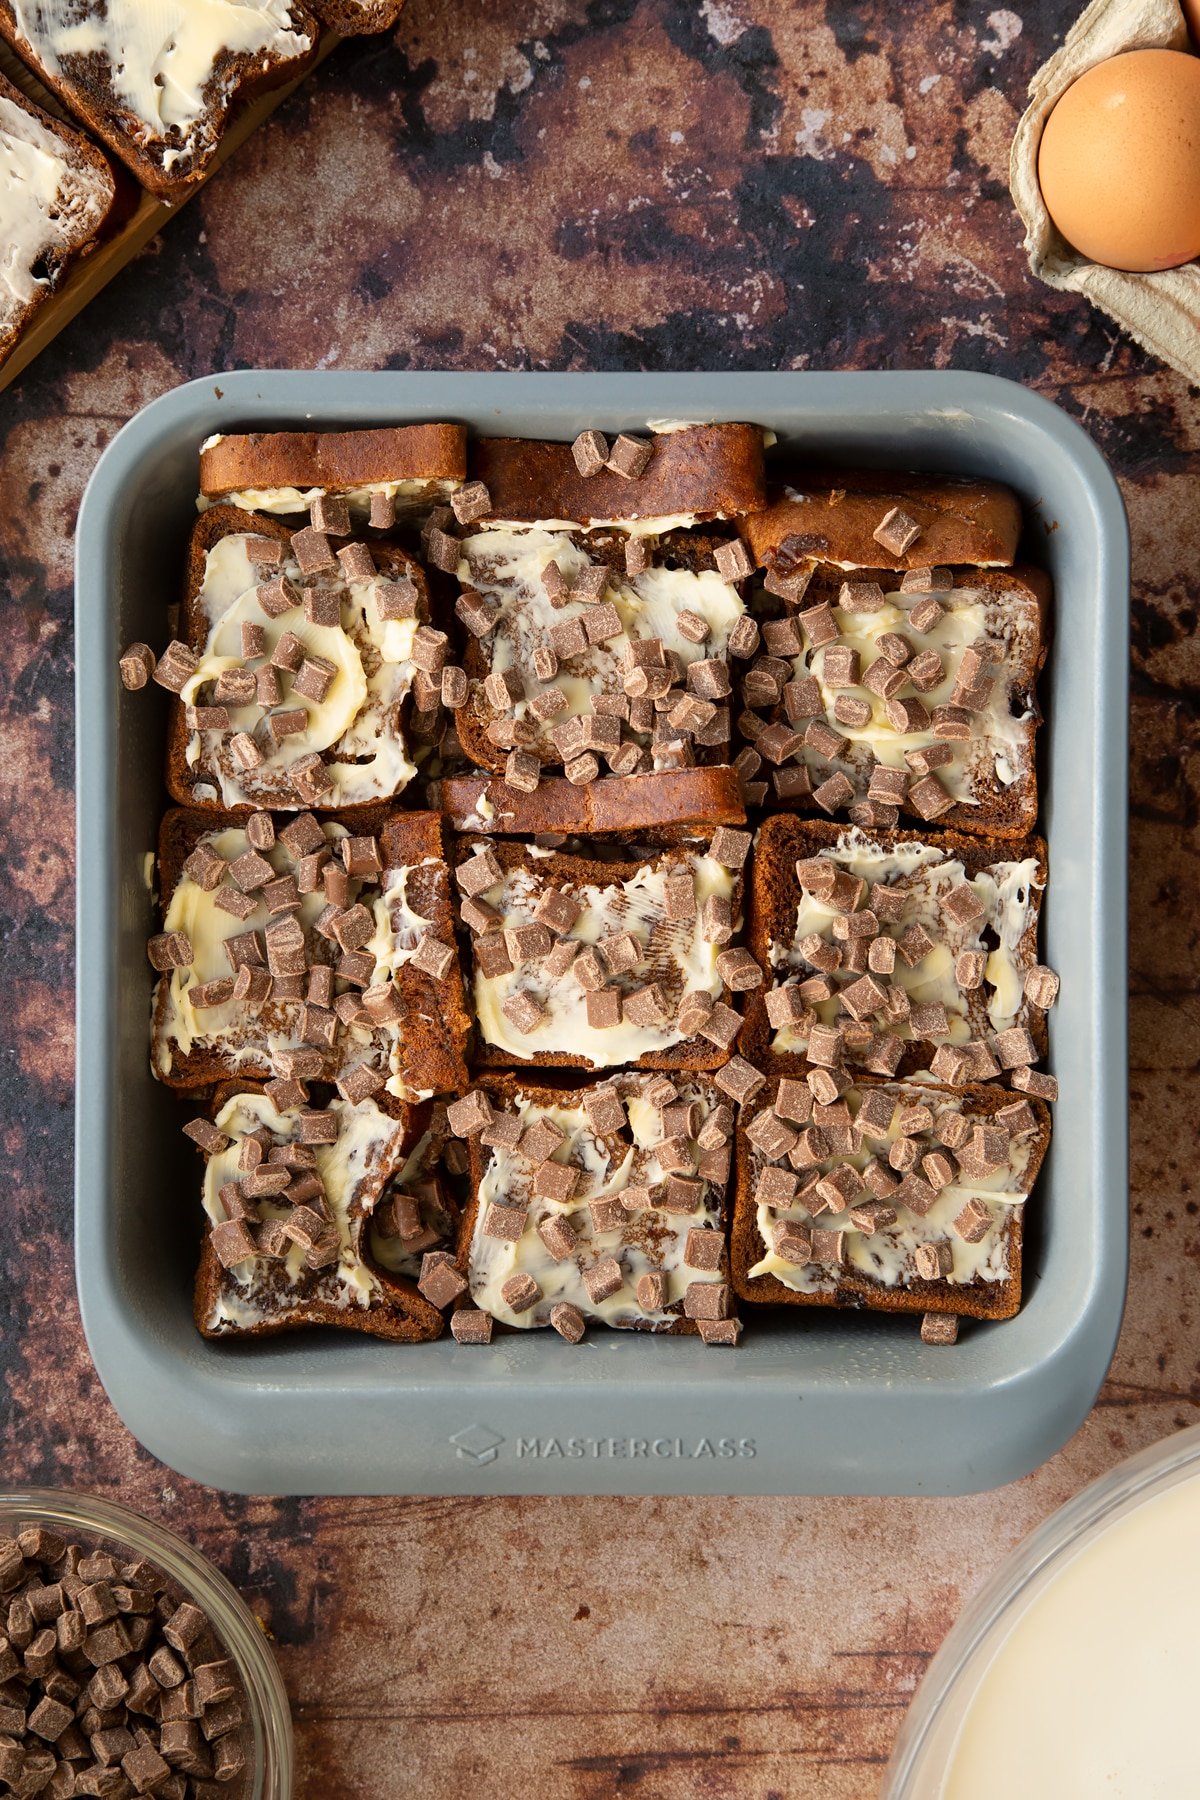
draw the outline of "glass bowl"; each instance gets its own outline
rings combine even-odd
[[[41,1526],[95,1549],[104,1549],[126,1562],[139,1557],[149,1561],[207,1616],[214,1632],[238,1670],[245,1693],[247,1776],[239,1790],[250,1800],[292,1800],[294,1759],[291,1714],[283,1681],[262,1628],[233,1586],[195,1549],[169,1529],[117,1503],[95,1496],[32,1488],[0,1493],[0,1535],[15,1535],[24,1525]]]
[[[945,1793],[959,1739],[987,1674],[1014,1629],[1079,1554],[1146,1503],[1200,1475],[1200,1426],[1184,1429],[1119,1464],[1056,1511],[1012,1552],[988,1583],[972,1599],[934,1657],[911,1704],[891,1757],[879,1800],[938,1800]]]

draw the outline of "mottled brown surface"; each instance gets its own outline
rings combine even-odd
[[[7,1017],[0,1113],[7,1191],[0,1312],[5,1475],[102,1488],[184,1528],[244,1587],[274,1629],[296,1712],[304,1800],[459,1795],[477,1778],[496,1796],[859,1800],[873,1793],[909,1695],[964,1599],[1027,1530],[1097,1472],[1196,1416],[1200,1268],[1193,1191],[1200,1035],[1195,975],[1200,774],[1194,561],[1200,536],[1200,401],[1083,304],[1030,281],[1005,186],[1007,147],[1026,83],[1077,8],[1058,0],[1015,14],[972,3],[773,5],[766,0],[592,0],[412,0],[394,39],[347,45],[0,403],[0,569],[6,649],[0,671],[0,851],[7,880],[0,939]],[[182,377],[254,363],[353,367],[964,367],[1027,380],[1084,421],[1116,466],[1134,523],[1133,1295],[1112,1376],[1087,1424],[1048,1466],[1002,1493],[961,1500],[821,1503],[819,1531],[803,1501],[243,1501],[183,1484],[137,1448],[106,1405],[79,1332],[71,1265],[71,527],[95,455],[132,410]]]

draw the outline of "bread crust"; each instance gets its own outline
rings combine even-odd
[[[606,886],[630,879],[647,864],[643,860],[601,861],[558,851],[531,857],[525,845],[502,840],[494,845],[495,857],[506,874],[515,868],[527,871],[534,885],[541,888],[566,884]],[[614,1068],[598,1069],[588,1058],[561,1051],[539,1051],[521,1060],[499,1046],[487,1044],[478,1030],[471,1064],[475,1069],[521,1068],[585,1069],[599,1081],[617,1072]],[[720,1068],[732,1054],[697,1037],[683,1040],[663,1050],[646,1052],[633,1063],[620,1066],[631,1069],[693,1072]],[[689,852],[681,847],[669,847],[653,858],[656,865],[687,863]],[[735,876],[731,911],[736,921],[740,916],[742,904],[742,879]],[[475,854],[472,843],[468,840],[457,845],[456,862],[461,865]],[[473,995],[474,958],[472,941],[470,970],[464,973],[469,993]],[[723,986],[720,998],[726,1005],[733,1005],[733,995]]]
[[[210,629],[200,598],[208,552],[222,537],[243,533],[276,539],[287,553],[294,528],[270,515],[250,513],[223,503],[209,508],[195,519],[189,542],[183,606],[183,637],[192,649],[203,653]],[[171,696],[167,732],[166,785],[173,800],[183,807],[218,812],[226,810],[245,816],[256,810],[311,810],[296,790],[283,785],[269,803],[245,802],[227,810],[218,792],[211,798],[196,793],[197,787],[214,786],[213,776],[202,762],[190,768],[186,754],[189,735],[183,701],[177,696]],[[424,571],[406,551],[393,544],[374,542],[370,550],[381,575],[395,579],[408,576],[418,588],[418,617],[429,618],[428,588]],[[334,810],[343,820],[366,817],[390,796],[383,796],[355,805],[331,808],[316,806],[310,808],[321,815]],[[408,717],[410,697],[403,702],[402,723]]]
[[[298,56],[283,58],[262,53],[221,51],[204,86],[205,111],[193,128],[201,141],[190,151],[164,141],[149,150],[139,140],[146,126],[118,99],[106,74],[106,60],[87,54],[70,57],[70,69],[51,70],[19,30],[14,0],[0,0],[0,35],[36,74],[43,85],[77,116],[118,156],[144,188],[165,199],[180,199],[204,180],[231,119],[258,95],[302,77],[316,62],[319,44],[319,22],[300,0],[291,0],[292,29],[309,36],[310,48]],[[169,172],[165,158],[174,150],[178,156]]]
[[[798,466],[774,480],[767,508],[739,522],[739,529],[757,563],[787,575],[806,563],[823,569],[890,570],[937,565],[1010,566],[1015,560],[1022,524],[1019,499],[1010,489],[996,482],[973,479],[957,480],[918,473]],[[921,533],[909,550],[896,556],[878,543],[872,535],[891,508],[898,507],[920,525]]]
[[[200,451],[200,492],[215,499],[229,492],[274,487],[321,487],[331,492],[395,480],[463,480],[467,468],[466,427],[447,423],[419,423],[411,425],[338,432],[281,432],[226,435]]]
[[[746,813],[737,772],[727,764],[618,777],[610,775],[579,786],[561,777],[544,777],[532,795],[509,786],[501,776],[479,772],[442,779],[439,796],[441,810],[456,833],[527,837],[544,833],[611,836],[648,831],[676,842],[719,825],[745,825]]]
[[[0,73],[0,99],[9,101],[57,138],[63,146],[68,163],[88,165],[100,182],[106,198],[102,211],[93,219],[80,219],[68,245],[58,249],[44,252],[40,259],[47,267],[49,279],[12,317],[7,327],[0,325],[0,368],[16,348],[24,329],[45,303],[52,298],[73,265],[96,249],[111,221],[117,206],[118,188],[114,172],[105,156],[81,133],[74,130],[33,103]]]
[[[380,1290],[367,1307],[343,1307],[321,1294],[322,1272],[306,1270],[297,1283],[268,1282],[268,1300],[279,1294],[279,1312],[248,1325],[230,1325],[221,1330],[206,1323],[225,1285],[226,1272],[212,1249],[206,1217],[194,1289],[194,1320],[201,1335],[215,1342],[266,1337],[311,1326],[353,1331],[394,1342],[429,1342],[440,1336],[445,1322],[442,1314],[420,1294],[414,1282],[378,1267],[370,1257],[366,1226],[376,1203],[418,1139],[420,1114],[389,1095],[374,1096],[378,1109],[396,1120],[397,1132],[382,1169],[360,1181],[353,1199],[352,1237],[354,1250],[380,1281]],[[262,1092],[261,1084],[241,1080],[221,1082],[213,1093],[208,1113],[214,1120],[227,1101],[240,1094]],[[297,1299],[287,1299],[287,1290],[301,1290]]]
[[[629,1076],[634,1070],[609,1070],[601,1081],[568,1087],[541,1085],[525,1080],[518,1074],[486,1074],[474,1084],[485,1092],[498,1110],[504,1109],[520,1095],[543,1107],[580,1104],[582,1096],[601,1086],[610,1086],[622,1075]],[[463,1277],[469,1276],[469,1259],[480,1203],[480,1187],[488,1166],[491,1152],[480,1144],[479,1135],[475,1135],[467,1141],[470,1160],[470,1193],[462,1212],[457,1249],[457,1263]],[[608,1329],[639,1331],[657,1337],[699,1334],[697,1324],[683,1316],[681,1300],[666,1309],[675,1315],[671,1325],[656,1329],[648,1324],[612,1325]],[[728,1190],[721,1198],[721,1213],[728,1230]],[[497,1320],[497,1328],[504,1332],[518,1329]],[[703,1074],[688,1077],[707,1086]]]
[[[467,1082],[466,1049],[473,1028],[464,995],[461,962],[457,956],[447,975],[439,980],[406,962],[397,970],[395,986],[403,1010],[395,1026],[403,1051],[398,1073],[405,1086],[414,1093],[457,1093]],[[394,812],[382,805],[368,812],[355,811],[350,823],[354,832],[378,837],[384,872],[401,867],[409,868],[406,897],[410,906],[443,942],[456,945],[455,919],[441,816],[434,812]],[[162,1038],[171,977],[162,975],[155,985],[151,1034],[153,1071],[169,1087],[188,1090],[215,1082],[257,1082],[270,1080],[274,1073],[265,1041],[260,1055],[233,1066],[218,1044],[183,1054],[173,1047],[168,1068],[160,1069],[155,1052]],[[248,814],[169,808],[160,826],[158,867],[160,902],[164,919],[186,860],[200,839],[229,828],[244,829]],[[289,815],[278,815],[275,822],[279,831],[289,824]],[[345,823],[343,815],[321,815],[331,823]]]
[[[1035,686],[1049,650],[1051,582],[1044,570],[1024,564],[1010,570],[990,569],[962,571],[965,578],[957,586],[976,590],[999,601],[1005,594],[1015,594],[1029,607],[1033,623],[1020,654],[1010,666],[1013,707],[1029,715],[1023,732],[1027,751],[1025,771],[1006,787],[993,777],[980,780],[975,804],[958,801],[938,816],[933,826],[937,831],[953,830],[996,838],[1023,838],[1035,829],[1038,813],[1038,784],[1035,750],[1037,729],[1042,719]],[[794,799],[772,799],[771,811],[824,815],[810,794]],[[837,588],[816,583],[806,592],[801,609],[837,600]],[[860,775],[858,799],[865,797],[867,771],[864,763]],[[918,821],[919,815],[906,798],[901,810]],[[774,708],[771,717],[784,718],[783,708]],[[837,728],[832,715],[826,715],[830,724]]]
[[[671,433],[653,434],[654,450],[647,470],[631,481],[605,469],[587,478],[579,473],[569,444],[520,438],[481,438],[473,446],[473,474],[489,488],[493,519],[523,523],[557,519],[584,525],[610,520],[666,518],[681,514],[728,518],[759,511],[766,503],[763,440],[760,426],[741,423],[697,425]]]
[[[914,1277],[905,1285],[890,1288],[852,1269],[841,1270],[833,1292],[802,1293],[787,1286],[771,1273],[751,1278],[749,1272],[765,1250],[758,1232],[747,1128],[759,1114],[774,1105],[780,1078],[774,1074],[749,1107],[739,1108],[734,1169],[734,1199],[730,1251],[732,1285],[740,1298],[753,1304],[854,1308],[893,1313],[943,1312],[973,1318],[1008,1319],[1020,1308],[1022,1283],[1023,1206],[1011,1207],[1007,1233],[1009,1274],[1003,1281],[989,1282],[980,1279],[957,1285]],[[1009,1091],[971,1085],[943,1092],[959,1098],[974,1117],[986,1119],[1014,1100]],[[1028,1101],[1038,1120],[1038,1133],[1031,1146],[1029,1184],[1031,1193],[1049,1144],[1051,1125],[1049,1111],[1041,1101]],[[855,1082],[856,1089],[901,1089],[915,1101],[929,1098],[928,1085],[863,1077]]]
[[[746,944],[764,972],[764,986],[746,994],[745,1021],[739,1040],[740,1052],[760,1068],[785,1075],[804,1075],[810,1066],[804,1052],[777,1052],[770,1046],[774,1033],[767,1016],[766,999],[774,975],[768,950],[772,940],[791,940],[800,891],[794,864],[832,849],[851,826],[790,815],[773,815],[764,819],[756,835],[747,910]],[[864,831],[859,835],[885,849],[918,842],[941,850],[946,858],[957,858],[970,878],[997,862],[1035,859],[1043,887],[1030,890],[1030,921],[1017,948],[1017,963],[1026,969],[1036,963],[1041,894],[1047,879],[1047,849],[1043,838],[992,841],[956,831],[898,829],[890,832]],[[895,1079],[901,1079],[928,1068],[937,1047],[925,1040],[908,1042]],[[1013,1023],[1029,1029],[1040,1056],[1046,1055],[1048,1036],[1046,1014],[1023,1003]]]

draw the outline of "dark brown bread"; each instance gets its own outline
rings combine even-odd
[[[215,505],[201,514],[194,522],[189,543],[184,600],[184,638],[191,648],[202,654],[207,643],[209,627],[200,598],[208,552],[223,536],[244,533],[276,539],[287,554],[294,528],[269,515],[252,514],[228,505]],[[171,699],[167,738],[166,784],[172,798],[184,806],[224,811],[219,792],[210,797],[201,790],[214,788],[213,774],[203,760],[190,768],[186,755],[189,734],[182,700]],[[380,575],[389,580],[411,579],[418,591],[417,610],[419,618],[428,618],[428,589],[424,572],[407,552],[392,544],[372,543],[371,553]],[[308,802],[288,783],[281,780],[270,796],[269,805],[282,810],[303,809]],[[371,811],[380,801],[374,800],[354,806],[316,807],[317,811],[336,810],[343,819]],[[262,802],[247,802],[230,809],[245,814],[269,803],[264,795]],[[404,733],[410,704],[406,698],[400,710],[400,732]],[[269,580],[272,570],[267,567],[263,577]]]
[[[615,1087],[624,1099],[645,1083],[632,1072],[609,1072],[604,1082],[569,1088],[533,1085],[517,1074],[484,1076],[476,1085],[487,1095],[497,1113],[512,1107],[518,1096],[541,1108],[581,1105],[585,1096],[596,1093],[598,1089]],[[458,1268],[465,1277],[469,1274],[469,1259],[479,1213],[481,1185],[491,1157],[491,1150],[481,1144],[478,1132],[469,1140],[470,1170],[470,1195],[463,1210],[458,1237]],[[628,1329],[651,1332],[656,1336],[698,1334],[696,1321],[684,1317],[680,1300],[667,1309],[675,1316],[671,1325],[657,1329],[650,1324],[613,1325],[613,1329]],[[603,1141],[615,1150],[618,1160],[629,1144],[627,1132],[609,1135]],[[722,1097],[704,1075],[692,1075],[687,1078],[718,1103]],[[723,1226],[727,1226],[725,1191],[721,1187],[721,1211]],[[722,1270],[727,1268],[727,1254],[722,1255]],[[516,1329],[501,1322],[501,1330]],[[631,1221],[647,1215],[630,1214]]]
[[[1005,621],[1002,669],[1010,687],[1010,705],[1014,718],[1026,717],[1020,731],[1025,766],[1012,782],[1003,785],[991,769],[975,771],[976,803],[956,802],[936,817],[936,827],[996,837],[1025,837],[1035,828],[1039,809],[1035,749],[1036,734],[1041,718],[1035,685],[1048,653],[1051,583],[1044,571],[1026,564],[1010,570],[959,569],[956,590],[977,590]],[[846,774],[855,790],[853,803],[864,800],[874,758],[867,746],[854,744],[847,759],[814,758],[813,787],[837,769]],[[838,585],[819,582],[809,587],[800,606],[802,610],[837,601]],[[772,808],[826,816],[811,795],[772,801]],[[921,817],[907,793],[901,808],[914,819]],[[976,732],[973,742],[987,744],[986,733]],[[835,730],[839,729],[831,711],[823,715]],[[784,719],[784,709],[776,706],[770,717]],[[920,638],[914,635],[913,649],[923,648]],[[798,668],[803,659],[792,659]]]
[[[315,12],[326,26],[344,36],[382,32],[390,29],[397,22],[406,0],[311,0]]]
[[[790,1288],[771,1273],[751,1278],[750,1271],[766,1251],[757,1228],[754,1164],[758,1157],[745,1133],[754,1119],[774,1106],[780,1079],[772,1076],[750,1105],[741,1107],[736,1139],[734,1204],[731,1243],[731,1277],[736,1294],[748,1302],[790,1306],[852,1307],[884,1312],[942,1312],[977,1318],[1007,1319],[1020,1309],[1023,1206],[1012,1207],[1005,1231],[1008,1271],[1003,1278],[990,1282],[981,1277],[959,1284],[921,1278],[912,1272],[902,1283],[891,1287],[853,1268],[840,1269],[833,1291],[805,1293]],[[880,1089],[912,1103],[936,1104],[938,1096],[958,1098],[968,1117],[983,1123],[1014,1101],[1012,1094],[980,1085],[953,1090],[930,1089],[927,1084],[875,1081],[864,1077],[850,1093]],[[1027,1181],[1031,1192],[1052,1135],[1049,1111],[1041,1101],[1029,1101],[1039,1128],[1031,1143]],[[820,1223],[839,1229],[846,1215],[823,1215]]]
[[[506,877],[518,871],[531,896],[539,897],[551,888],[611,887],[633,879],[647,864],[641,860],[611,861],[560,852],[532,854],[523,844],[501,841],[494,846],[495,857]],[[541,1050],[521,1059],[500,1046],[486,1042],[478,1018],[478,1006],[474,996],[475,940],[472,936],[468,990],[478,1029],[472,1063],[475,1068],[512,1067],[578,1068],[591,1070],[597,1067],[588,1057],[561,1050]],[[661,1050],[648,1050],[628,1066],[653,1070],[705,1070],[721,1067],[731,1053],[698,1035]],[[651,964],[638,977],[639,984],[662,979],[668,998],[678,1002],[684,990],[678,976],[672,980],[670,969]],[[688,868],[693,853],[682,847],[669,847],[654,855],[654,868]],[[735,923],[734,938],[740,937],[742,882],[740,875],[734,879],[731,911]],[[471,860],[475,848],[469,841],[458,845],[457,859],[459,866]],[[728,1006],[733,1000],[728,989],[722,987],[721,1000]],[[531,1047],[537,1039],[530,1035]]]
[[[745,1021],[738,1045],[742,1054],[762,1068],[789,1075],[802,1074],[810,1067],[804,1053],[774,1052],[765,1002],[774,974],[769,952],[771,941],[792,941],[801,891],[796,869],[797,861],[830,854],[853,827],[788,815],[766,817],[756,835],[747,910],[746,942],[765,974],[764,986],[746,994]],[[886,850],[906,844],[925,844],[962,863],[968,879],[997,863],[1036,860],[1042,887],[1030,887],[1029,922],[1013,957],[1019,968],[1025,971],[1036,963],[1041,896],[1047,877],[1046,843],[1041,839],[991,841],[960,832],[924,829],[857,833],[870,844]],[[929,1067],[937,1045],[928,1041],[909,1041],[896,1073],[899,1078]],[[1048,1038],[1045,1013],[1023,1002],[1013,1023],[1030,1031],[1040,1055],[1045,1056]],[[982,1039],[987,1033],[986,1005],[981,988],[979,1003],[968,1012],[976,1027],[972,1036]]]
[[[274,487],[321,487],[332,492],[396,480],[461,481],[467,466],[466,428],[454,424],[422,423],[342,432],[278,432],[222,436],[200,450],[200,491],[205,496],[214,499],[231,492]]]
[[[31,298],[21,303],[0,285],[0,367],[9,358],[27,324],[56,291],[75,262],[94,251],[117,205],[117,182],[105,156],[83,136],[39,108],[0,74],[0,144],[7,134],[40,136],[42,132],[51,134],[61,148],[64,172],[52,208],[46,208],[46,231],[34,249],[27,270],[16,270],[15,274],[30,273],[38,283]],[[0,194],[0,222],[4,217],[4,197]],[[14,107],[21,117],[10,113]]]
[[[526,838],[545,833],[589,836],[648,831],[681,839],[721,825],[744,825],[746,816],[737,774],[728,764],[623,777],[609,776],[581,786],[560,777],[544,777],[533,794],[513,788],[497,775],[474,774],[444,778],[440,785],[440,805],[454,831]]]
[[[605,469],[587,478],[579,473],[569,444],[516,438],[482,438],[473,446],[472,471],[488,488],[493,519],[523,523],[566,519],[583,525],[610,520],[643,520],[691,513],[699,519],[730,518],[760,510],[766,501],[762,429],[750,423],[703,424],[669,433],[635,435],[653,437],[653,454],[643,475],[631,480]]]
[[[289,0],[290,29],[307,39],[307,47],[295,53],[219,51],[203,88],[204,112],[186,132],[174,127],[151,139],[146,124],[119,99],[106,54],[71,52],[58,59],[45,32],[36,30],[32,41],[23,34],[22,21],[37,20],[37,12],[13,0],[0,0],[0,36],[24,59],[45,86],[90,127],[128,167],[143,187],[165,199],[180,199],[204,179],[232,115],[262,93],[297,79],[315,63],[320,32],[316,18],[299,0]],[[69,19],[76,23],[97,13],[98,7],[80,0]]]
[[[891,570],[938,565],[1010,566],[1014,561],[1021,530],[1021,507],[1015,493],[996,482],[903,472],[799,466],[773,480],[768,507],[741,521],[739,528],[757,563],[786,576],[813,563],[823,569]],[[872,536],[888,512],[897,507],[922,528],[909,550],[892,554]]]
[[[409,1094],[458,1093],[467,1081],[465,1053],[471,1030],[463,989],[461,964],[457,956],[440,979],[405,961],[396,971],[395,988],[400,1010],[392,1028],[376,1034],[374,1061],[386,1069],[392,1029],[399,1048],[397,1075]],[[441,817],[434,812],[393,812],[383,807],[365,813],[356,809],[349,822],[352,832],[378,838],[384,880],[391,869],[407,868],[405,895],[410,910],[427,924],[433,936],[454,947],[455,918]],[[269,1052],[269,1034],[295,1032],[300,1004],[267,1006],[259,1012],[247,1013],[245,1031],[236,1051],[215,1044],[183,1053],[163,1036],[171,976],[163,974],[156,985],[152,1023],[152,1061],[156,1075],[171,1087],[191,1089],[236,1076],[238,1080],[265,1081],[275,1073]],[[160,827],[158,877],[164,919],[187,859],[201,839],[229,828],[243,829],[248,815],[170,808]],[[340,1059],[335,1051],[329,1072],[333,1078],[346,1064],[344,1037],[339,1033]],[[277,832],[288,828],[288,815],[276,817]],[[329,823],[343,823],[338,815],[326,815]]]
[[[427,1342],[439,1337],[444,1327],[443,1315],[418,1292],[415,1282],[380,1268],[370,1257],[368,1223],[373,1210],[420,1135],[423,1114],[383,1093],[374,1097],[378,1110],[396,1121],[396,1130],[382,1165],[365,1173],[351,1199],[352,1250],[376,1278],[379,1287],[366,1307],[340,1300],[336,1274],[305,1269],[294,1283],[287,1280],[278,1263],[257,1263],[252,1298],[264,1316],[245,1323],[213,1322],[213,1312],[220,1301],[241,1293],[213,1251],[207,1218],[194,1289],[194,1319],[202,1336],[221,1340],[264,1337],[312,1326],[356,1331],[393,1342]],[[239,1080],[220,1083],[213,1095],[209,1112],[214,1120],[227,1102],[242,1093],[261,1092],[257,1084]]]

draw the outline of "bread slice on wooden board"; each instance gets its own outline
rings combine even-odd
[[[469,1302],[508,1328],[525,1330],[557,1323],[554,1309],[566,1305],[586,1324],[687,1335],[732,1317],[725,1234],[732,1115],[709,1077],[692,1073],[673,1080],[622,1071],[601,1084],[570,1088],[533,1086],[517,1075],[485,1078],[465,1105],[488,1113],[488,1123],[470,1133],[471,1195],[462,1217],[458,1263],[469,1284]]]
[[[226,1143],[204,1157],[203,1202],[206,1220],[194,1293],[194,1315],[199,1331],[209,1338],[260,1337],[310,1326],[352,1330],[397,1342],[429,1341],[441,1335],[443,1317],[407,1277],[374,1266],[368,1242],[370,1219],[390,1180],[405,1164],[419,1134],[411,1108],[388,1096],[376,1096],[352,1105],[336,1097],[323,1106],[279,1108],[255,1085],[231,1081],[216,1088],[210,1115]],[[256,1179],[282,1155],[292,1179],[287,1190],[255,1195]],[[311,1142],[303,1119],[333,1118],[333,1142]],[[245,1144],[261,1132],[251,1151],[262,1159],[252,1166]]]
[[[1009,570],[936,571],[939,588],[901,586],[895,579],[808,586],[798,606],[762,624],[763,649],[741,675],[742,710],[734,716],[738,734],[763,762],[762,778],[771,777],[773,804],[877,827],[896,824],[900,810],[925,823],[993,836],[1025,836],[1035,827],[1038,803],[1035,740],[1041,718],[1035,686],[1049,646],[1050,582],[1042,570],[1024,566]]]
[[[487,488],[491,508],[484,518],[511,525],[561,521],[588,527],[615,524],[652,533],[676,525],[734,518],[760,510],[766,502],[763,430],[749,423],[712,423],[673,430],[633,434],[652,446],[644,472],[630,479],[602,466],[594,475],[581,474],[570,444],[517,438],[479,438],[472,447],[472,474]]]
[[[590,857],[486,840],[459,846],[457,874],[462,920],[471,932],[469,997],[477,1029],[475,1067],[530,1065],[565,1068],[707,1069],[725,1064],[740,1022],[722,974],[732,960],[738,982],[745,964],[756,981],[761,978],[752,961],[731,944],[741,925],[741,876],[702,847],[662,849],[643,860],[600,860],[600,845]],[[720,831],[713,841],[719,852],[724,840]],[[686,995],[690,1011],[679,1017]]]
[[[311,0],[312,8],[324,25],[343,36],[383,32],[395,25],[404,7],[405,0]]]
[[[237,6],[167,7],[137,0],[0,0],[0,33],[50,90],[114,151],[145,189],[165,199],[180,199],[203,179],[234,111],[262,93],[296,79],[315,62],[320,28],[312,13],[297,0],[255,0]]]
[[[746,1301],[783,1305],[848,1306],[895,1312],[944,1312],[980,1318],[1008,1319],[1020,1306],[1023,1207],[1040,1170],[1052,1127],[1044,1104],[982,1086],[949,1091],[914,1082],[859,1082],[829,1109],[814,1103],[804,1083],[773,1077],[741,1114],[738,1122],[731,1258],[733,1288]],[[872,1122],[864,1134],[855,1128],[866,1104]]]
[[[169,809],[160,828],[159,872],[164,931],[187,934],[192,961],[159,975],[152,1014],[151,1058],[155,1074],[170,1086],[191,1088],[229,1077],[266,1080],[283,1074],[296,1053],[315,1052],[323,1081],[372,1078],[400,1098],[416,1100],[434,1093],[460,1091],[467,1078],[465,1051],[470,1029],[455,941],[455,919],[440,816],[432,812],[390,813],[383,809],[347,824],[332,817],[256,815],[254,846],[247,834],[248,815]],[[287,976],[271,942],[271,929],[290,916],[300,923],[307,973]],[[242,965],[259,977],[250,994],[239,998],[230,991]],[[340,916],[348,921],[343,940],[334,932]],[[348,874],[346,856],[362,874]]]
[[[467,467],[466,429],[450,422],[417,424],[339,432],[283,432],[215,435],[206,440],[200,451],[200,506],[222,501],[250,510],[289,515],[308,512],[313,500],[327,494],[347,497],[356,515],[369,513],[372,497],[390,498],[398,511],[417,511],[451,494],[464,480]]]
[[[179,804],[234,810],[315,808],[342,813],[393,798],[404,790],[416,772],[406,741],[409,698],[416,671],[411,652],[419,625],[429,615],[425,573],[408,553],[393,544],[372,543],[368,553],[376,572],[370,582],[347,578],[333,556],[346,543],[321,537],[333,566],[302,574],[292,532],[279,520],[220,505],[203,513],[193,527],[188,558],[184,636],[200,663],[170,708],[166,786]],[[335,672],[323,700],[303,696],[295,685],[299,673],[277,666],[279,701],[224,703],[228,723],[204,729],[190,725],[188,708],[219,706],[219,679],[240,668],[258,674],[287,652],[280,644],[288,635],[300,641],[302,659],[320,659]],[[276,738],[268,720],[281,713],[285,723],[300,709],[308,715],[304,730]],[[258,626],[264,634],[265,655],[243,655],[241,626]],[[261,595],[283,578],[284,610],[264,610]],[[340,601],[340,624],[323,625],[318,619],[322,601]],[[241,734],[252,737],[262,760],[246,765]],[[274,562],[252,559],[274,554]]]
[[[583,782],[605,761],[621,774],[729,760],[729,639],[746,609],[738,581],[727,579],[714,564],[714,555],[729,538],[709,532],[672,531],[647,549],[648,565],[628,574],[624,534],[523,528],[475,530],[458,545],[459,617],[466,622],[464,665],[470,683],[468,699],[455,718],[463,749],[478,765],[503,774],[513,748],[544,766],[561,764]],[[490,676],[507,685],[500,695],[486,685]],[[478,636],[471,619],[487,627]],[[540,669],[537,657],[552,656]]]
[[[513,787],[498,776],[481,773],[446,777],[440,783],[437,796],[444,815],[455,832],[528,838],[543,834],[618,836],[649,832],[660,838],[682,840],[710,832],[716,825],[744,826],[746,815],[737,772],[728,764],[620,777],[610,776],[579,785],[560,777],[543,777],[532,794]]]
[[[0,367],[14,349],[24,328],[55,291],[74,262],[94,250],[116,205],[117,183],[104,155],[85,138],[30,102],[0,74]]]
[[[1024,998],[1025,975],[1037,964],[1038,919],[1047,877],[1046,846],[1041,839],[995,841],[937,830],[874,832],[784,814],[766,818],[757,832],[748,906],[747,943],[765,973],[764,986],[747,994],[740,1052],[762,1067],[790,1074],[805,1074],[810,1027],[842,1029],[841,1056],[849,1070],[861,1070],[881,1058],[873,1072],[907,1075],[930,1066],[953,1085],[1005,1068],[988,1047],[1000,1032],[1029,1033],[1029,1044],[1003,1038],[1000,1049],[1034,1060],[1046,1052],[1046,1014]],[[947,1076],[944,1070],[958,1049],[979,1060]],[[828,1056],[828,1041],[822,1033],[821,1055]]]
[[[757,563],[784,578],[808,567],[832,571],[900,570],[937,565],[1009,566],[1015,561],[1022,523],[1019,499],[1011,490],[996,482],[903,472],[798,466],[773,478],[768,506],[743,519],[738,526]],[[918,530],[905,550],[891,549],[875,534],[896,510]],[[891,541],[899,543],[909,533],[903,530]]]

